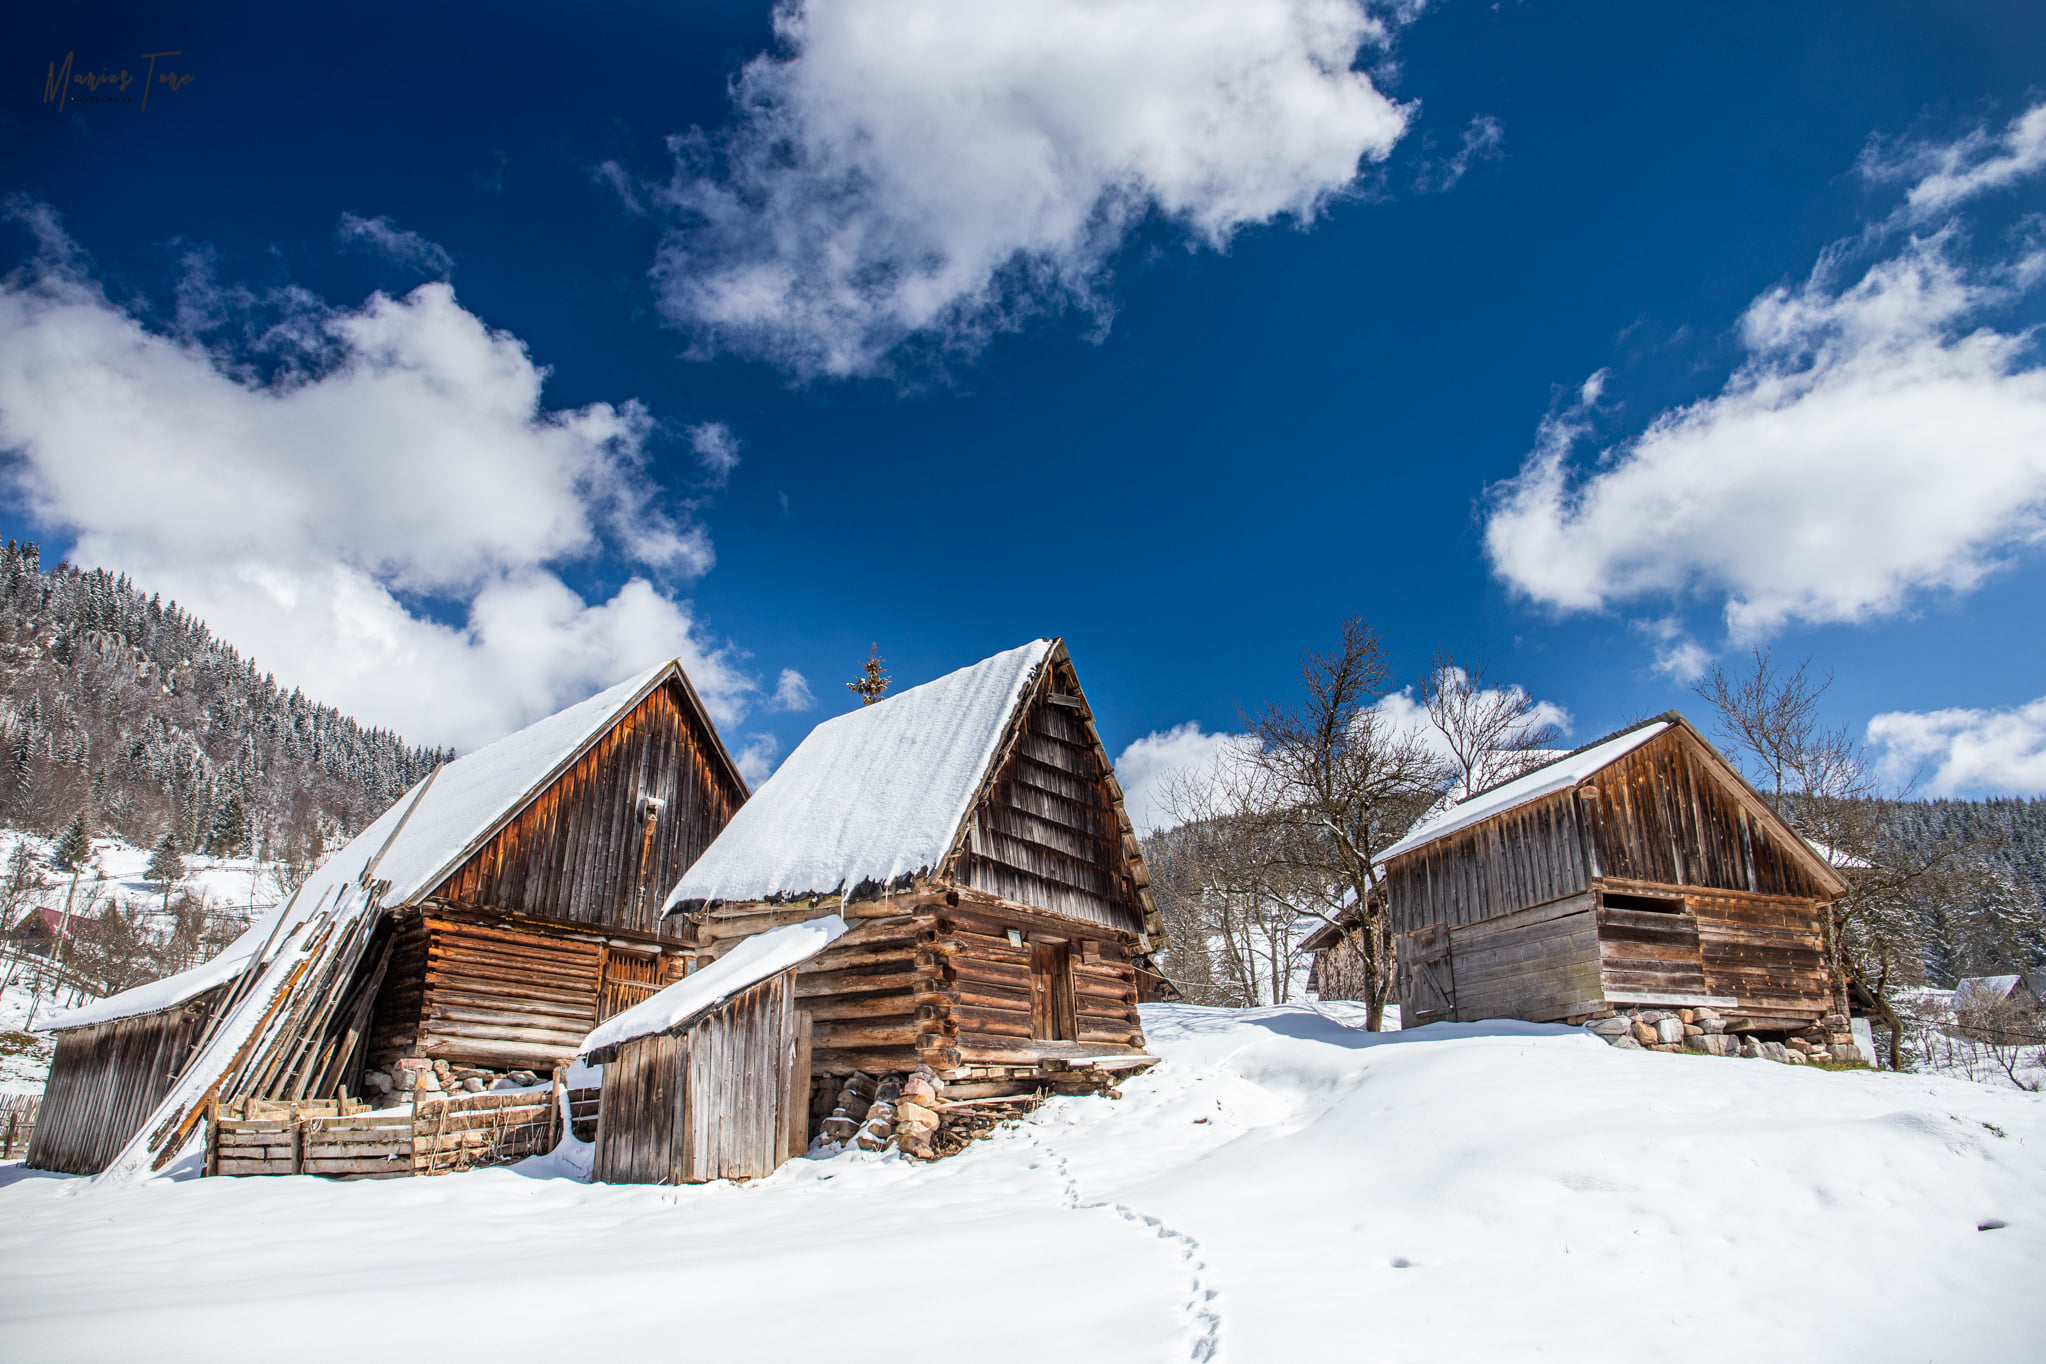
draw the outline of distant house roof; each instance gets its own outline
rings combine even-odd
[[[1953,992],[1953,1003],[1955,1008],[1990,1007],[2011,999],[2022,991],[2027,997],[2033,994],[2032,988],[2023,975],[2016,972],[1996,975],[1960,979]]]
[[[37,1030],[60,1030],[158,1011],[186,1001],[239,974],[266,939],[282,940],[284,932],[272,933],[282,919],[286,932],[320,911],[348,904],[344,916],[405,903],[435,887],[520,811],[626,713],[669,678],[677,679],[701,708],[678,661],[669,661],[436,769],[322,865],[290,900],[267,913],[217,958],[192,970],[96,1001],[50,1019]],[[715,750],[741,791],[746,789],[728,752],[717,740]]]
[[[849,929],[842,917],[831,915],[758,933],[746,939],[713,963],[598,1025],[584,1040],[578,1056],[587,1059],[601,1059],[599,1053],[639,1038],[680,1030],[734,995],[816,956]]]
[[[89,917],[50,907],[40,907],[29,910],[15,925],[11,933],[18,937],[34,932],[56,938],[75,940],[81,930],[89,930],[94,921]]]
[[[1388,861],[1512,808],[1569,788],[1669,729],[1670,720],[1658,718],[1587,746],[1447,808],[1421,824],[1379,855]]]
[[[864,885],[886,885],[934,870],[952,849],[988,778],[1009,721],[1053,649],[1054,640],[1039,639],[822,723],[798,746],[675,885],[664,904],[668,913],[692,903],[775,900],[849,893]]]

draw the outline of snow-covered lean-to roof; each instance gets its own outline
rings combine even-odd
[[[599,1024],[584,1040],[578,1055],[585,1060],[605,1050],[642,1037],[679,1030],[734,995],[817,955],[849,929],[842,917],[831,915],[763,932],[746,939],[709,966],[669,986],[639,1004]]]
[[[863,884],[884,885],[935,869],[952,848],[990,769],[1010,719],[1053,648],[1053,640],[1039,639],[823,723],[813,730],[681,878],[665,902],[668,912],[689,903],[786,899],[848,893]]]
[[[186,1002],[239,975],[265,940],[280,939],[317,911],[345,898],[365,874],[390,885],[374,902],[383,907],[397,906],[437,885],[477,847],[517,813],[613,724],[672,673],[681,677],[680,663],[669,661],[441,767],[398,800],[355,839],[331,856],[293,898],[263,916],[219,957],[187,971],[53,1016],[37,1030],[61,1030],[154,1012]]]
[[[1669,729],[1669,722],[1657,720],[1575,752],[1450,807],[1431,820],[1422,823],[1380,854],[1381,860],[1394,858],[1510,809],[1573,786]]]

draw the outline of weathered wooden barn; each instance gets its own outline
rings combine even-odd
[[[668,895],[667,909],[689,922],[707,950],[718,953],[767,928],[839,913],[853,928],[797,973],[798,1006],[814,1015],[813,1071],[820,1092],[836,1089],[829,1077],[931,1068],[945,1079],[978,1081],[976,1093],[1017,1092],[1047,1083],[1078,1058],[1143,1055],[1138,1004],[1153,973],[1148,955],[1162,945],[1146,871],[1114,776],[1064,644],[1040,639],[817,726]]]
[[[98,1174],[137,1130],[184,1068],[229,988],[225,982],[246,963],[247,953],[227,961],[230,969],[192,980],[193,971],[155,983],[154,998],[169,1001],[156,1008],[137,1009],[148,1000],[130,998],[116,1008],[139,1011],[108,1015],[95,1004],[55,1019],[55,1049],[36,1129],[24,1161],[32,1168],[76,1174]]]
[[[95,1134],[61,1169],[104,1167],[108,1145],[124,1147],[128,1165],[168,1161],[210,1106],[252,1099],[327,1099],[390,1090],[402,1098],[522,1068],[543,1072],[570,1059],[591,1027],[683,976],[696,952],[660,914],[660,895],[716,837],[748,792],[680,663],[670,662],[436,770],[324,865],[298,892],[201,973],[129,992],[52,1021],[61,1041],[50,1089],[94,1095],[74,1127]],[[154,1051],[145,1065],[99,1045],[100,1071],[68,1073],[64,1033],[117,1020],[134,1029],[183,1029],[185,1053],[166,1070]],[[193,1034],[188,1023],[202,997],[192,987],[206,971],[217,1002]]]
[[[848,931],[842,918],[826,917],[753,935],[711,965],[597,1027],[583,1045],[582,1060],[604,1067],[592,1171],[599,1182],[669,1184],[764,1176],[807,1148],[811,1015],[795,1008],[795,970]]]
[[[1736,1031],[1784,1031],[1808,1027],[1834,1010],[1826,962],[1827,906],[1847,889],[1838,872],[1774,813],[1768,804],[1687,721],[1670,711],[1460,802],[1383,853],[1399,963],[1403,1025],[1503,1017],[1539,1021],[1576,1020],[1631,1006],[1711,1007]]]

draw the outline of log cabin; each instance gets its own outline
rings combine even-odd
[[[853,928],[797,972],[797,1006],[813,1015],[813,1092],[833,1093],[841,1076],[914,1071],[920,1064],[984,1097],[1046,1087],[1082,1062],[1144,1056],[1138,1006],[1156,975],[1148,955],[1163,945],[1148,877],[1114,772],[1062,640],[1041,639],[825,722],[805,739],[674,887],[664,907],[691,926],[707,952],[716,954],[766,929],[837,913]]]
[[[453,1067],[483,1081],[516,1069],[544,1072],[571,1059],[590,1028],[684,976],[697,952],[660,913],[660,895],[712,841],[747,797],[746,785],[679,662],[671,661],[438,769],[414,787],[213,963],[51,1020],[60,1040],[49,1093],[80,1096],[76,1115],[58,1102],[65,1150],[31,1150],[31,1161],[69,1170],[162,1168],[211,1109],[252,1100],[346,1099],[366,1092],[389,1103],[443,1083],[436,1071]],[[125,1041],[98,1040],[110,1023]]]
[[[795,970],[848,931],[842,918],[830,916],[753,935],[708,967],[599,1025],[585,1041],[580,1060],[603,1067],[598,1124],[594,1139],[593,1176],[598,1182],[672,1184],[763,1177],[808,1148],[810,1015],[795,1008]]]
[[[1827,906],[1847,890],[1838,870],[1798,835],[1683,716],[1669,711],[1449,807],[1382,854],[1397,952],[1403,1026],[1494,1018],[1573,1022],[1634,1006],[1711,1007],[1737,1032],[1783,1032],[1810,1027],[1835,1008],[1826,959]]]

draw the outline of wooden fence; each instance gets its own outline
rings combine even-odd
[[[461,1095],[420,1101],[412,1113],[340,1112],[334,1103],[275,1106],[289,1110],[280,1114],[261,1108],[247,1116],[220,1115],[209,1127],[207,1173],[222,1175],[275,1175],[308,1174],[352,1179],[444,1174],[517,1160],[553,1149],[559,1135],[558,1109],[551,1089]],[[597,1090],[577,1090],[569,1094],[574,1129],[594,1123]]]
[[[39,1113],[41,1098],[35,1095],[0,1095],[0,1159],[18,1159],[26,1153]]]

